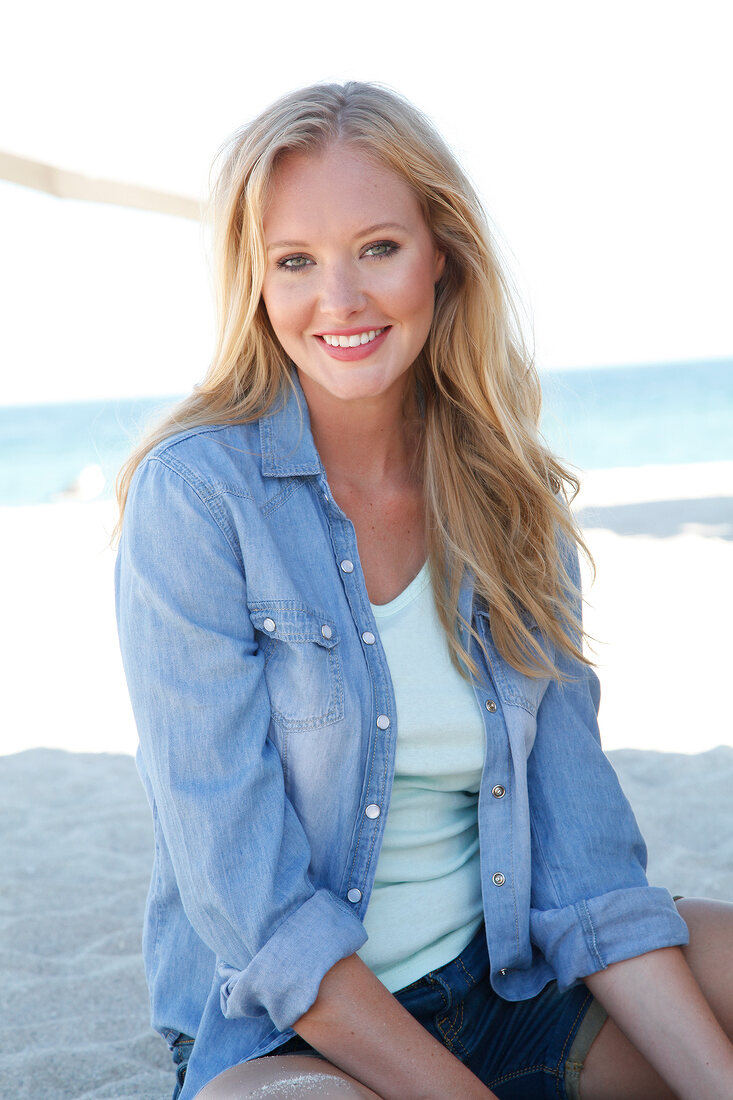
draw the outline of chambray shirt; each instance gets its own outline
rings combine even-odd
[[[390,801],[397,731],[394,691],[359,561],[354,528],[332,496],[309,426],[306,404],[297,380],[276,412],[252,424],[187,430],[155,447],[137,469],[129,497],[116,571],[117,609],[122,653],[140,740],[138,766],[154,815],[155,859],[146,912],[143,949],[155,1027],[170,1040],[179,1032],[197,1036],[181,1100],[191,1100],[207,1081],[234,1064],[268,1053],[293,1035],[291,1026],[315,1000],[322,977],[337,961],[357,951],[367,939],[363,926]],[[570,683],[528,678],[508,665],[493,646],[490,609],[478,604],[467,581],[461,592],[460,612],[475,625],[491,660],[470,642],[480,672],[473,685],[485,724],[486,750],[478,807],[483,905],[492,986],[506,1000],[530,998],[555,978],[562,989],[618,960],[687,941],[687,930],[667,892],[647,885],[645,847],[626,799],[598,741],[598,680],[588,668],[560,657]]]

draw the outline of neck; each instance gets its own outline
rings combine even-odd
[[[308,403],[312,434],[332,489],[342,486],[352,490],[368,492],[374,488],[387,485],[401,486],[416,479],[415,460],[420,435],[419,416],[413,392],[404,385],[392,392],[356,401],[344,401],[315,386],[310,380],[301,376],[301,384]]]

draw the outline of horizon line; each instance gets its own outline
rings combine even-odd
[[[105,396],[77,397],[68,398],[62,397],[48,399],[40,401],[6,401],[0,393],[0,409],[45,407],[50,406],[80,404],[107,404],[117,402],[162,402],[165,409],[167,403],[175,403],[185,398],[190,390],[175,393],[117,394]],[[702,359],[666,360],[653,360],[638,362],[543,367],[537,368],[540,374],[583,371],[638,369],[645,369],[657,367],[671,367],[729,365],[733,368],[733,354]]]

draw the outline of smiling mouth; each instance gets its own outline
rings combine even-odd
[[[347,336],[345,335],[327,334],[320,334],[320,338],[331,347],[353,348],[370,343],[385,331],[388,326],[384,327],[365,331]]]

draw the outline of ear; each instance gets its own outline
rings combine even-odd
[[[442,251],[436,249],[434,271],[434,282],[436,285],[444,273],[446,261],[446,254]]]

